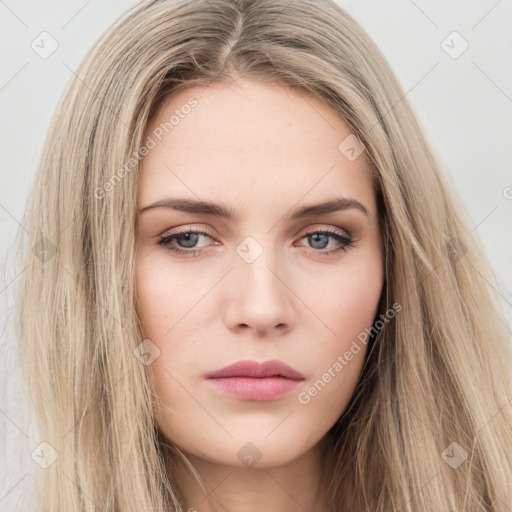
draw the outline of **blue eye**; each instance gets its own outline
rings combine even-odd
[[[188,231],[174,234],[161,237],[158,241],[158,244],[163,246],[167,249],[175,253],[180,254],[185,254],[194,255],[201,251],[193,247],[197,242],[198,238],[201,236],[209,237],[207,233],[203,231],[190,230]],[[179,240],[183,242],[185,246],[179,246],[186,248],[184,250],[178,247],[172,247],[171,243],[176,240]],[[190,250],[185,250],[188,248]]]
[[[308,239],[312,249],[318,249],[313,252],[323,255],[329,255],[341,250],[345,251],[353,245],[353,239],[349,236],[344,235],[337,231],[328,229],[324,230],[311,231],[302,236],[301,239]],[[196,245],[201,237],[211,238],[204,230],[191,230],[164,236],[158,240],[158,244],[165,247],[168,250],[176,254],[181,254],[193,256],[201,252],[201,248],[197,249]],[[324,250],[329,243],[329,239],[334,239],[340,246],[333,249]],[[174,242],[179,243],[178,247],[172,245]]]
[[[325,251],[319,252],[319,254],[329,255],[338,251],[341,250],[345,251],[353,245],[353,239],[349,236],[341,234],[338,231],[326,229],[328,230],[313,231],[305,234],[302,238],[307,238],[312,245],[312,248],[317,249],[325,249],[329,242],[329,238],[334,239],[340,244],[339,247]]]

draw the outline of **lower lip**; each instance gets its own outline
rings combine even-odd
[[[208,379],[211,383],[225,392],[243,399],[258,401],[272,400],[289,392],[295,388],[301,381],[276,376],[274,377],[259,378],[245,377],[213,378]]]

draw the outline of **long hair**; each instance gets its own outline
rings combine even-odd
[[[182,87],[228,82],[239,77],[290,88],[322,101],[335,110],[361,140],[378,201],[385,255],[385,278],[378,316],[398,302],[402,311],[373,337],[358,384],[345,413],[328,432],[329,448],[325,458],[326,490],[332,510],[369,511],[507,511],[512,504],[512,356],[509,335],[493,285],[497,280],[468,227],[469,222],[445,178],[405,96],[386,59],[360,26],[332,0],[150,0],[136,4],[108,29],[72,75],[51,123],[23,223],[29,229],[23,244],[25,269],[20,287],[17,325],[21,342],[23,368],[41,436],[59,456],[41,475],[39,507],[47,511],[182,511],[184,506],[172,468],[182,452],[165,444],[154,422],[151,379],[147,367],[133,354],[144,338],[137,315],[135,278],[138,170],[145,127],[165,96]]]

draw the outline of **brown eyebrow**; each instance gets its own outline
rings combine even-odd
[[[158,201],[139,210],[140,213],[157,208],[166,208],[193,214],[204,215],[234,220],[238,220],[239,216],[231,209],[221,204],[213,202],[174,198],[167,198]],[[326,214],[349,209],[356,209],[369,216],[368,211],[365,206],[355,199],[341,197],[318,204],[304,206],[295,210],[288,216],[291,221],[294,221],[317,215]]]

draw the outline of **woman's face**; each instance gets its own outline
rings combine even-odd
[[[142,162],[138,198],[138,248],[136,276],[140,316],[146,340],[144,345],[156,395],[155,418],[164,435],[188,453],[219,464],[270,467],[286,463],[306,453],[320,441],[345,410],[359,378],[367,347],[357,337],[373,324],[383,283],[383,258],[376,202],[363,151],[348,126],[327,105],[286,88],[243,80],[233,85],[188,88],[168,97],[149,124],[144,138],[148,151]],[[301,375],[293,379],[277,375],[252,377],[242,370],[224,378],[205,378],[209,374],[238,361],[282,361]],[[162,205],[143,210],[159,201]]]

